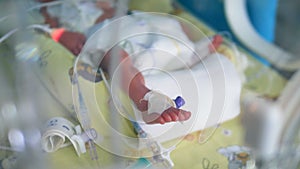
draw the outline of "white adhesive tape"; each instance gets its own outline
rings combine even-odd
[[[143,99],[147,101],[148,101],[148,114],[156,113],[161,114],[166,110],[170,108],[171,107],[175,107],[175,104],[173,100],[167,96],[157,91],[156,91],[153,90],[147,93],[146,93]]]

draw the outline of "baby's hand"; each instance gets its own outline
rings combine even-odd
[[[48,17],[46,18],[45,19],[45,24],[47,24],[51,27],[49,28],[58,28],[59,27],[59,23],[58,18],[54,17]]]
[[[85,43],[86,39],[84,35],[80,33],[76,32],[64,31],[58,41],[60,43],[76,56],[81,52],[82,48]]]

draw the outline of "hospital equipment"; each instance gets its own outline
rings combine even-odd
[[[226,19],[228,20],[230,27],[239,40],[244,44],[251,50],[255,52],[269,61],[274,65],[281,69],[289,71],[295,71],[299,69],[300,65],[300,59],[285,51],[279,47],[263,39],[255,30],[252,25],[246,12],[246,0],[240,1],[232,1],[228,0],[224,3],[225,7]],[[243,29],[242,29],[237,25],[243,25]]]
[[[258,168],[298,168],[299,166],[299,116],[299,89],[297,89],[299,84],[299,71],[297,71],[285,88],[278,100],[274,101],[263,100],[262,98],[250,99],[245,100],[244,107],[246,112],[244,117],[246,132],[246,141],[250,146],[254,150]]]
[[[246,141],[249,141],[251,146],[257,151],[256,156],[258,159],[258,168],[295,168],[299,167],[299,135],[296,131],[299,133],[299,125],[298,127],[293,124],[299,123],[299,111],[296,105],[299,100],[298,90],[295,86],[299,81],[299,58],[264,40],[256,33],[250,22],[246,13],[246,1],[233,2],[225,1],[225,7],[226,17],[233,31],[240,41],[253,51],[266,58],[273,64],[283,70],[290,71],[297,71],[293,76],[278,100],[273,103],[263,100],[251,102],[253,107],[246,107],[246,111],[245,115],[253,116],[257,118],[256,122],[261,125],[259,130],[266,133],[261,133],[252,130],[249,125],[245,128],[252,131],[256,139],[255,143],[253,139],[246,136]],[[239,29],[238,24],[245,25],[245,29]],[[254,110],[258,114],[256,115],[250,114]],[[277,162],[270,162],[270,159],[276,159]],[[237,12],[240,17],[239,19],[237,16]],[[294,147],[291,149],[286,147]],[[276,154],[280,156],[276,158]],[[294,158],[289,154],[293,154]]]
[[[234,42],[236,41],[248,50],[253,53],[253,57],[257,59],[264,64],[271,67],[285,77],[289,78],[300,66],[298,57],[295,54],[288,52],[273,43],[276,23],[276,18],[277,0],[265,0],[262,2],[254,0],[230,1],[211,1],[203,0],[198,2],[191,0],[186,1],[176,0],[174,2],[186,9],[202,20],[202,19],[211,26],[218,31],[228,31],[232,33]]]
[[[89,145],[91,158],[94,160],[96,160],[99,158],[95,149],[94,140],[97,136],[97,133],[93,132],[94,131],[91,127],[90,124],[90,120],[87,113],[88,113],[87,110],[82,94],[80,90],[80,87],[78,83],[76,69],[75,72],[73,76],[73,84],[76,85],[77,90],[78,94],[78,99],[79,103],[74,105],[78,106],[76,110],[78,113],[78,118],[80,119],[81,125],[83,128],[89,139],[88,138],[88,143]]]
[[[32,73],[28,65],[18,61],[11,54],[12,58],[1,58],[1,67],[2,71],[1,78],[1,112],[1,147],[5,146],[6,148],[0,151],[5,150],[9,152],[7,157],[1,161],[1,166],[5,168],[47,168],[45,157],[42,153],[40,147],[35,145],[40,143],[41,136],[39,129],[40,125],[39,120],[41,120],[43,116],[38,112],[42,111],[38,105],[38,98],[41,96],[37,94],[32,94],[33,90],[38,89],[36,78]],[[7,79],[7,74],[11,74],[11,77]],[[14,79],[14,83],[8,82],[12,79]],[[12,67],[6,66],[9,62]],[[10,68],[15,67],[15,70]],[[33,81],[33,84],[29,83]],[[15,61],[11,63],[10,61]]]
[[[66,119],[59,117],[55,117],[48,120],[42,132],[43,134],[41,140],[43,150],[49,153],[54,152],[61,148],[71,145],[74,147],[77,154],[79,157],[82,153],[86,153],[86,149],[85,145],[90,139],[89,137],[95,138],[97,136],[95,132],[96,131],[90,130],[86,130],[89,132],[82,132],[81,126],[79,125],[76,126],[72,123]],[[92,156],[92,158],[96,160],[96,156]],[[91,133],[95,133],[95,134],[91,134]],[[69,142],[66,141],[71,141]]]

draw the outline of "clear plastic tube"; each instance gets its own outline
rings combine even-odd
[[[0,43],[1,43],[7,39],[12,35],[18,31],[19,29],[16,28],[10,31],[0,38]]]

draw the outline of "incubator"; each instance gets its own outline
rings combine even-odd
[[[154,7],[149,6],[146,1],[109,1],[115,9],[115,16],[94,27],[79,24],[87,22],[91,23],[104,12],[91,5],[97,1],[77,0],[55,1],[42,3],[32,0],[25,1],[2,1],[0,7],[10,9],[10,12],[1,11],[0,44],[0,93],[0,168],[6,169],[23,168],[126,168],[130,169],[149,168],[227,168],[232,169],[299,168],[300,152],[299,146],[300,132],[299,94],[300,71],[299,58],[262,39],[250,25],[244,6],[245,1],[223,1],[224,10],[232,32],[215,30],[208,26],[189,9],[189,2],[175,1],[152,2]],[[87,39],[79,55],[75,56],[60,44],[51,39],[52,27],[42,24],[39,12],[40,7],[56,6],[50,13],[56,17],[68,15],[64,24],[73,16],[79,17],[71,27],[75,27],[86,35]],[[271,66],[256,60],[257,55],[266,59]],[[132,83],[138,78],[142,78],[142,83],[132,88]],[[157,4],[171,10],[161,14]],[[148,89],[140,98],[139,85]],[[81,12],[68,13],[68,7]],[[241,20],[246,28],[242,30],[238,25]],[[64,10],[65,13],[59,12],[55,9]],[[239,19],[234,11],[239,13]]]

